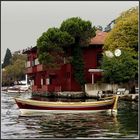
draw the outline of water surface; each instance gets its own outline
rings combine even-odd
[[[45,116],[35,116],[21,117],[20,114],[19,110],[16,104],[15,105],[14,97],[29,98],[32,96],[28,93],[27,94],[23,93],[21,94],[17,93],[1,93],[1,138],[4,139],[16,139],[39,138],[102,138],[100,139],[107,138],[138,138],[138,103],[134,102],[122,101],[119,100],[118,108],[118,112],[117,116],[110,115],[106,112],[86,113],[80,113],[74,114],[68,113],[64,114],[58,113],[60,114],[49,114]]]

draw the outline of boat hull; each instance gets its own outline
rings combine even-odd
[[[113,108],[113,104],[104,105],[100,105],[92,106],[93,105],[89,106],[91,105],[85,106],[51,106],[51,105],[46,107],[45,105],[45,107],[41,106],[32,105],[20,103],[17,103],[20,109],[25,109],[40,110],[99,110],[112,109]]]
[[[114,112],[113,113],[111,109],[103,110],[41,110],[27,109],[20,109],[20,113],[21,112],[20,116],[38,116],[52,114],[53,112],[53,114],[68,113],[75,113],[73,114],[82,113],[95,113],[99,112],[108,111],[109,114],[113,114]]]
[[[17,98],[15,100],[19,108],[22,113],[22,114],[32,112],[56,112],[54,113],[59,112],[59,113],[62,112],[62,113],[69,112],[67,113],[74,112],[88,112],[95,111],[112,110],[116,109],[117,108],[113,106],[116,106],[116,98],[108,99],[104,101],[88,102],[49,102],[45,101],[29,100],[28,98],[28,100]]]

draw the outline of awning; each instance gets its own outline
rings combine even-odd
[[[101,69],[89,69],[88,72],[103,72],[103,70]]]
[[[89,69],[88,72],[90,72],[92,75],[92,84],[94,84],[94,73],[97,72],[103,72],[103,70],[101,69]]]

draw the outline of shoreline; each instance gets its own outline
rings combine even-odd
[[[104,94],[99,97],[100,96],[95,96],[95,95],[93,96],[85,94],[87,93],[81,92],[59,92],[55,93],[32,93],[32,97],[42,97],[46,98],[44,97],[49,98],[57,98],[72,99],[99,99],[101,96],[101,98],[113,96],[111,95],[117,95],[115,94]],[[121,95],[118,95],[120,100],[131,101],[133,101],[138,102],[139,100],[139,94],[135,94],[137,93],[133,94]]]

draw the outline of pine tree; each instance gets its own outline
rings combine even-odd
[[[10,49],[7,48],[6,53],[4,59],[4,61],[2,65],[2,68],[4,68],[9,65],[11,60],[12,56]]]

